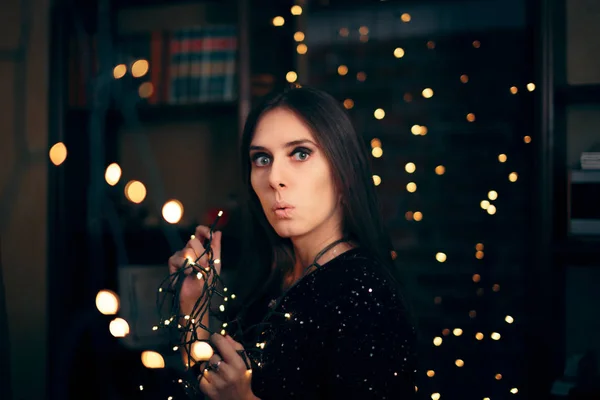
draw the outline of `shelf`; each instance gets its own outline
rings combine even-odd
[[[237,118],[237,102],[218,102],[214,103],[192,104],[170,105],[139,105],[136,110],[135,118],[131,117],[133,122],[137,123],[146,124],[187,121],[195,121],[210,118],[220,118],[224,117],[231,118]],[[112,109],[109,113],[109,117],[114,117],[128,123],[131,122],[122,110]]]
[[[557,88],[557,100],[564,104],[596,104],[600,105],[600,84],[589,84],[585,85],[569,85]]]
[[[553,251],[555,255],[563,259],[563,263],[573,265],[596,266],[600,267],[600,236],[583,236],[579,237],[571,236],[563,240],[556,243],[553,247]]]
[[[113,5],[121,9],[123,8],[144,7],[161,6],[174,5],[197,4],[209,4],[217,5],[224,1],[218,0],[200,0],[202,1],[194,0],[113,0]]]
[[[586,170],[580,169],[582,170],[571,170],[570,183],[600,183],[600,170],[591,170],[593,169]]]

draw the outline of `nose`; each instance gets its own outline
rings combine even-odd
[[[286,182],[285,178],[286,174],[283,167],[282,163],[273,162],[270,167],[269,180],[269,184],[272,189],[277,190],[286,187]]]

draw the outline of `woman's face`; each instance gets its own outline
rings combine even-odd
[[[318,232],[318,236],[327,236],[341,233],[341,211],[329,163],[307,126],[295,113],[284,108],[278,108],[269,111],[261,117],[257,125],[249,150],[251,166],[251,185],[259,199],[267,219],[279,236],[289,238],[298,238],[310,233],[314,234]]]

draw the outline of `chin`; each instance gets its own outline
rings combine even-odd
[[[279,237],[284,238],[290,238],[300,236],[306,233],[304,229],[299,229],[294,223],[293,221],[287,220],[277,220],[273,221],[269,221],[272,227]]]

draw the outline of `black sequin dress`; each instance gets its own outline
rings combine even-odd
[[[262,307],[263,317],[269,305],[274,313],[256,335],[256,345],[263,350],[251,356],[253,365],[252,390],[262,400],[282,399],[415,399],[416,360],[415,351],[415,330],[409,320],[405,307],[396,289],[372,257],[358,247],[342,254],[305,276],[292,287],[276,302],[267,298],[252,307]]]

